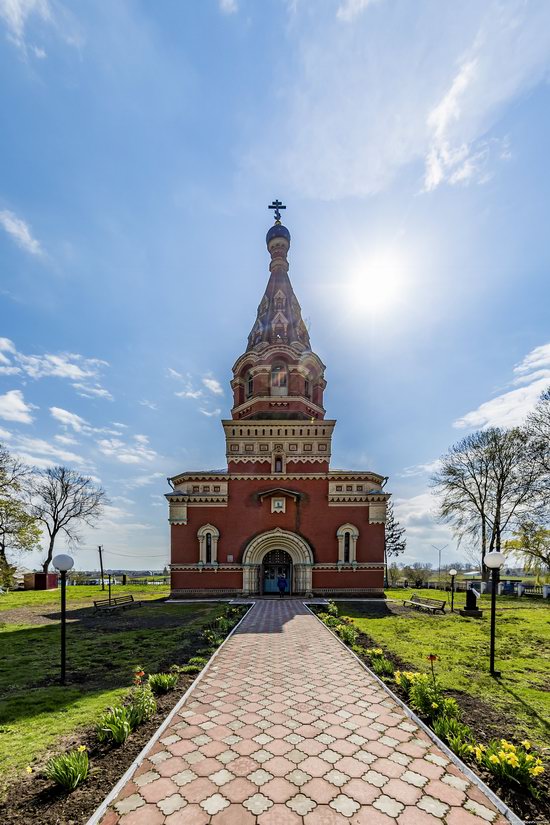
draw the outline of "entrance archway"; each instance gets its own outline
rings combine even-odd
[[[292,532],[276,528],[255,537],[246,548],[243,554],[243,593],[247,595],[261,594],[263,590],[263,582],[262,573],[264,557],[271,551],[284,551],[291,558],[291,567],[290,592],[296,595],[311,595],[312,581],[312,569],[314,562],[313,553],[308,543],[300,536]]]
[[[279,593],[279,581],[282,576],[287,581],[286,588],[284,592],[288,594],[292,594],[292,557],[285,550],[275,549],[267,552],[262,561],[262,590],[263,594]]]

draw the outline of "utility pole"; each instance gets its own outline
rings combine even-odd
[[[100,545],[98,546],[99,554],[100,570],[102,591],[106,590],[105,589],[104,578],[103,566],[103,562],[102,555],[103,547],[104,546]]]
[[[431,546],[438,551],[438,582],[439,588],[441,585],[441,552],[449,546],[449,544],[446,545],[442,547],[438,547],[438,546],[432,544]]]

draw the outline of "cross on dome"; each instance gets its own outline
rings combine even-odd
[[[283,205],[282,201],[278,200],[274,200],[271,205],[268,206],[269,209],[275,210],[275,223],[280,225],[281,219],[280,209],[286,209],[286,205]]]

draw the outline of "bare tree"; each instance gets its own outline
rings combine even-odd
[[[385,572],[385,586],[387,587],[389,582],[388,573],[388,558],[399,555],[404,552],[406,545],[406,540],[404,537],[405,529],[395,519],[393,503],[390,499],[387,509],[385,528],[385,546],[384,550]]]
[[[94,483],[92,479],[66,467],[56,466],[39,472],[35,479],[31,511],[32,515],[43,524],[49,537],[47,556],[43,564],[43,572],[47,572],[53,556],[55,542],[58,535],[62,532],[72,543],[78,543],[80,539],[78,528],[82,523],[92,527],[101,514],[106,501],[105,491]]]
[[[480,541],[482,570],[486,553],[494,550],[501,551],[503,536],[528,514],[535,512],[541,503],[543,486],[540,468],[533,459],[528,432],[519,428],[507,429],[491,428],[470,435],[452,447],[442,459],[440,467],[432,478],[432,483],[439,497],[439,515],[442,520],[451,524],[456,535],[461,539],[467,537]]]
[[[533,411],[527,418],[525,428],[529,437],[530,457],[536,463],[545,482],[543,496],[547,505],[550,501],[550,386],[541,395]]]

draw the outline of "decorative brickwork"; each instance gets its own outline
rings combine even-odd
[[[226,443],[227,471],[181,473],[170,480],[172,491],[166,495],[170,508],[172,596],[178,598],[211,595],[259,595],[270,591],[265,558],[274,551],[282,551],[290,561],[286,573],[292,594],[377,595],[383,593],[384,527],[387,498],[384,476],[368,471],[330,470],[332,436],[336,422],[324,419],[323,394],[326,386],[324,364],[311,349],[309,335],[288,275],[289,231],[278,222],[268,231],[267,244],[271,258],[269,279],[245,351],[233,365],[231,419],[222,421]]]

